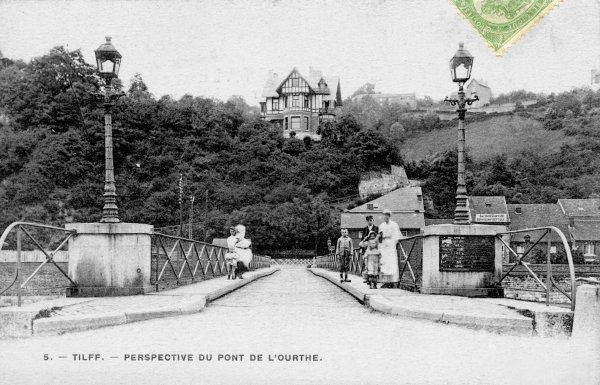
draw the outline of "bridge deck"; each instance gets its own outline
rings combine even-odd
[[[3,378],[21,383],[33,383],[40,379],[38,373],[66,384],[135,383],[144,376],[144,384],[164,383],[299,384],[363,384],[367,383],[388,384],[418,383],[441,384],[544,384],[583,383],[576,377],[587,373],[585,358],[568,339],[548,339],[499,335],[439,323],[411,320],[374,312],[336,286],[304,269],[283,269],[268,277],[259,280],[211,303],[202,312],[178,317],[164,318],[64,335],[0,341],[0,361],[13,363],[3,371]],[[194,362],[131,362],[124,359],[125,354],[141,354],[145,353],[165,353],[194,354]],[[278,354],[318,355],[318,361],[279,362]],[[105,360],[100,362],[73,361],[73,353],[100,353]],[[244,354],[235,362],[217,359],[219,354]],[[263,362],[250,362],[250,354],[263,354]],[[212,361],[198,361],[198,354],[212,354]],[[42,352],[50,354],[54,361],[43,361]]]

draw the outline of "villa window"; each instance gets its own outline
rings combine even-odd
[[[299,95],[295,94],[292,99],[292,107],[298,107],[300,106],[299,99]]]
[[[279,109],[279,100],[277,99],[273,99],[272,102],[272,110],[274,111],[278,111]]]
[[[594,244],[592,243],[585,243],[584,250],[584,255],[594,255]]]
[[[299,131],[300,129],[300,117],[292,117],[291,120],[291,130],[294,131]]]
[[[298,87],[299,85],[299,78],[292,78],[292,87]]]
[[[304,117],[304,128],[307,132],[309,129],[309,119],[308,117]]]
[[[287,116],[284,120],[284,130],[288,130],[288,119]]]
[[[304,96],[304,108],[309,108],[309,98],[308,96]]]

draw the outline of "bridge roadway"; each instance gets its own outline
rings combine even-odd
[[[301,268],[285,268],[273,275],[250,284],[212,303],[202,312],[187,316],[157,319],[131,324],[57,336],[0,341],[1,383],[88,384],[289,384],[550,384],[581,383],[570,378],[576,370],[584,370],[573,357],[575,352],[568,339],[552,339],[504,336],[437,323],[404,319],[374,312],[359,303],[339,288]],[[125,354],[193,354],[193,362],[169,361],[144,362],[125,360]],[[288,362],[268,359],[279,354],[318,355],[318,361]],[[242,361],[218,361],[218,354],[244,354]],[[72,354],[101,354],[101,360],[75,360]],[[251,362],[249,354],[263,354],[263,362]],[[198,361],[198,354],[212,354],[212,361]],[[53,359],[44,362],[43,353],[49,354]]]

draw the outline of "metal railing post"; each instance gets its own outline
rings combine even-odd
[[[16,232],[17,240],[17,261],[16,266],[17,282],[16,280],[17,288],[18,306],[20,307],[22,305],[21,288],[21,276],[20,272],[21,266],[21,259],[22,239],[22,235],[21,226],[17,226]]]

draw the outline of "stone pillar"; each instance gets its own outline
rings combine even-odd
[[[77,231],[77,235],[69,240],[69,275],[79,286],[67,289],[67,296],[116,296],[142,294],[153,289],[150,285],[151,265],[151,237],[153,230],[153,225],[130,223],[73,223],[64,225],[66,229]]]
[[[498,239],[493,239],[490,253],[493,259],[489,265],[489,269],[485,271],[474,269],[455,269],[451,271],[442,269],[441,259],[440,241],[448,241],[452,237],[471,239],[479,237],[490,239],[500,232],[506,231],[506,226],[482,225],[473,224],[467,225],[448,224],[428,226],[424,228],[423,250],[422,285],[420,292],[427,294],[445,294],[467,296],[496,296],[501,294],[493,285],[500,280],[502,273],[502,242]]]
[[[573,346],[574,350],[572,356],[578,356],[581,368],[580,375],[586,374],[586,379],[581,378],[579,383],[600,384],[600,285],[583,284],[577,288],[576,295],[576,304],[573,323],[572,334]]]

